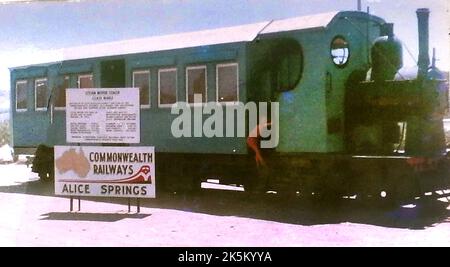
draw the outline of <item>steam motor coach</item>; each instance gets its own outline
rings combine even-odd
[[[338,197],[353,194],[377,197],[381,194],[390,199],[400,200],[449,186],[449,180],[442,119],[447,106],[448,81],[430,62],[428,52],[428,9],[419,9],[417,13],[419,21],[419,45],[420,49],[418,71],[412,75],[402,75],[399,71],[402,66],[402,44],[395,36],[392,24],[379,17],[360,11],[333,12],[224,28],[96,44],[53,51],[54,57],[45,62],[11,69],[11,113],[13,144],[16,153],[35,153],[33,168],[44,180],[53,175],[52,147],[56,145],[77,145],[66,143],[65,88],[111,88],[140,87],[141,139],[139,145],[155,146],[157,162],[158,190],[190,190],[198,188],[201,181],[208,177],[219,177],[221,183],[242,184],[248,190],[263,182],[266,188],[279,192]],[[177,115],[171,113],[171,105],[181,101],[192,103],[194,94],[202,94],[202,102],[217,102],[224,105],[234,105],[238,102],[279,102],[279,142],[276,148],[266,154],[270,175],[263,175],[257,170],[253,156],[247,146],[245,137],[221,137],[177,138],[171,134],[171,125]]]

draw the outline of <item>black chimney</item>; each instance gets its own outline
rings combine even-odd
[[[392,23],[386,23],[382,25],[381,24],[380,31],[380,35],[383,36],[388,36],[388,38],[392,38],[394,36],[394,32],[393,27],[394,29],[394,24]]]
[[[429,53],[429,14],[430,12],[428,8],[421,8],[416,10],[418,21],[419,48],[418,65],[419,69],[418,72],[418,76],[422,78],[426,77],[427,71],[430,64]]]

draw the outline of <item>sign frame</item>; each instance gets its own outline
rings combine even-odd
[[[139,88],[129,87],[124,88],[70,88],[66,89],[66,143],[140,143],[140,117]]]
[[[66,196],[90,196],[113,197],[144,198],[156,198],[155,164],[155,150],[153,146],[129,146],[125,147],[109,146],[55,146],[54,160],[55,176],[55,195]]]

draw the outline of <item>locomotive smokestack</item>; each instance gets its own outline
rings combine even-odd
[[[418,74],[419,77],[425,77],[430,63],[429,54],[429,14],[430,12],[428,8],[421,8],[416,10],[418,21],[418,26],[419,44],[418,67],[419,67]]]
[[[380,35],[384,36],[388,36],[388,38],[392,38],[394,35],[394,24],[392,23],[386,23],[384,24],[383,24],[380,30]]]

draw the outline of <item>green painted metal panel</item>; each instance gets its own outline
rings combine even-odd
[[[158,108],[158,68],[177,67],[177,93],[178,101],[184,101],[186,97],[186,88],[185,71],[187,66],[196,65],[207,65],[207,89],[208,101],[216,101],[216,64],[235,62],[239,64],[239,96],[241,102],[254,101],[278,101],[280,109],[280,133],[277,151],[286,153],[297,152],[338,152],[343,150],[343,129],[329,133],[329,121],[344,124],[345,81],[354,70],[367,68],[368,64],[367,46],[378,35],[377,24],[382,21],[376,17],[369,25],[369,39],[364,34],[367,28],[367,14],[355,12],[347,13],[343,12],[333,19],[329,25],[324,28],[266,34],[260,35],[259,41],[234,43],[178,49],[163,51],[98,58],[82,59],[38,66],[22,67],[11,71],[11,100],[14,146],[32,146],[44,142],[51,144],[65,144],[65,111],[55,111],[53,119],[54,123],[50,125],[48,112],[34,112],[34,79],[48,75],[49,87],[54,89],[58,75],[71,75],[70,80],[71,87],[76,87],[76,74],[93,73],[95,86],[100,87],[101,71],[101,62],[106,60],[123,59],[125,63],[125,86],[132,86],[132,70],[150,69],[151,108],[141,109],[141,145],[155,145],[157,152],[247,154],[245,138],[208,138],[204,137],[174,138],[170,132],[170,126],[176,115],[170,113],[170,108]],[[258,42],[277,38],[290,38],[296,40],[302,48],[303,58],[303,72],[301,80],[293,90],[272,94],[273,86],[270,82],[270,76],[262,69],[255,68],[263,64],[267,52],[255,48]],[[351,55],[348,64],[343,68],[335,67],[330,56],[330,42],[337,35],[342,35],[349,42]],[[28,111],[19,113],[15,111],[15,80],[28,79]],[[258,80],[255,87],[254,79]]]

